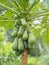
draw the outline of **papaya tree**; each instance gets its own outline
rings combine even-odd
[[[37,39],[36,41],[36,39],[40,33],[39,34],[38,31],[39,30],[39,32],[41,32],[42,26],[42,24],[45,22],[41,23],[40,27],[41,25],[41,29],[39,29],[36,31],[36,28],[34,28],[39,25],[36,25],[34,26],[33,22],[34,24],[34,20],[39,19],[41,19],[42,16],[43,19],[41,20],[45,21],[43,20],[46,15],[46,20],[49,14],[49,10],[47,8],[46,10],[44,6],[41,2],[40,4],[40,0],[0,0],[0,7],[2,11],[0,17],[1,25],[2,23],[5,27],[10,28],[12,28],[12,31],[10,36],[13,38],[12,45],[13,50],[17,52],[18,51],[21,55],[22,53],[22,65],[27,65],[27,57],[29,53],[28,52],[33,48],[34,44],[36,44]],[[41,7],[41,11],[40,9]],[[42,35],[41,36],[42,38]]]

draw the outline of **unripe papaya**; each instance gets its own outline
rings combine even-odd
[[[14,24],[15,28],[18,24],[19,22],[17,19]]]
[[[15,30],[11,33],[11,36],[15,36],[17,33],[17,29]]]
[[[12,48],[15,50],[17,50],[18,42],[18,38],[16,37],[12,45]]]
[[[26,29],[23,34],[23,40],[27,40],[28,38],[28,34]]]
[[[28,42],[24,41],[24,46],[26,50],[27,47],[27,43]]]
[[[18,50],[21,51],[25,48],[24,47],[22,39],[20,39],[22,38],[18,39]]]
[[[14,27],[13,32],[12,30],[11,36],[16,36],[18,31],[18,26],[16,27]]]
[[[29,32],[28,44],[32,44],[31,45],[35,44],[36,40],[36,39],[32,32],[30,34]]]
[[[17,25],[21,25],[21,21],[20,20],[16,20],[14,24],[15,28]]]
[[[17,26],[17,22],[15,22],[14,24],[15,28]]]
[[[25,19],[23,18],[22,17],[21,22],[23,27],[26,28],[27,27],[27,23]]]
[[[28,43],[28,48],[31,49],[33,48],[33,45],[29,44]]]
[[[17,36],[18,34],[18,37],[21,37],[23,33],[24,30],[21,25],[19,29]]]

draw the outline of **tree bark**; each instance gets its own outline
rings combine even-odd
[[[28,54],[28,50],[24,49],[26,50],[23,50],[22,55],[22,65],[27,65]]]

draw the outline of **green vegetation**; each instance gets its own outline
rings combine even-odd
[[[41,1],[43,0],[0,0],[0,65],[49,65],[49,2],[48,0],[44,1],[46,0]]]

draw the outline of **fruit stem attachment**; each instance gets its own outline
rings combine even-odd
[[[22,65],[27,65],[28,54],[28,50],[26,48],[24,51],[23,49],[22,56]]]

